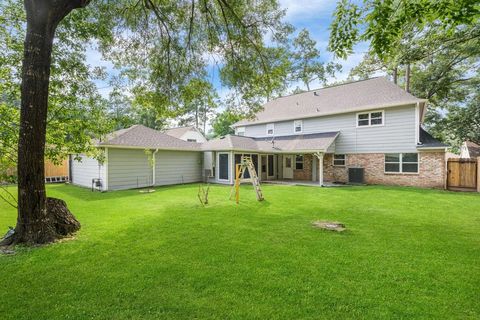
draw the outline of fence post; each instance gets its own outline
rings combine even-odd
[[[477,157],[477,192],[480,192],[480,157]]]

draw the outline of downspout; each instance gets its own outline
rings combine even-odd
[[[157,149],[153,152],[152,157],[152,186],[155,186],[156,182],[156,153],[160,150],[158,149]]]

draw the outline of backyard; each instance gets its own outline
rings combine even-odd
[[[197,198],[198,185],[189,185],[157,188],[154,193],[141,193],[137,190],[100,193],[68,185],[49,185],[48,195],[64,199],[83,227],[73,240],[36,248],[17,248],[16,254],[0,256],[0,319],[83,319],[208,318],[224,319],[371,318],[480,318],[480,195],[393,187],[361,187],[327,188],[265,185],[263,189],[266,201],[258,203],[250,186],[243,186],[240,205],[228,200],[230,187],[212,186],[210,190],[210,204],[203,208]],[[0,201],[0,229],[2,233],[15,224],[16,211]],[[337,220],[346,224],[347,231],[339,233],[312,228],[314,220]]]

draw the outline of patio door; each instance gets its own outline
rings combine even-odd
[[[286,179],[293,179],[293,155],[284,155],[283,158],[283,178]]]
[[[261,158],[261,179],[263,180],[267,180],[267,157],[266,155],[262,155]]]

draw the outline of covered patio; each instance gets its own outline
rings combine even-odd
[[[253,138],[241,136],[230,135],[204,143],[203,150],[212,152],[212,166],[204,168],[215,173],[212,179],[219,183],[233,184],[234,180],[235,164],[240,163],[243,156],[251,157],[260,180],[267,183],[272,182],[308,185],[329,186],[334,184],[324,184],[324,158],[326,153],[335,153],[335,140],[339,133],[335,132],[325,132],[327,133],[310,134],[263,138]],[[248,173],[244,178],[249,179]]]

